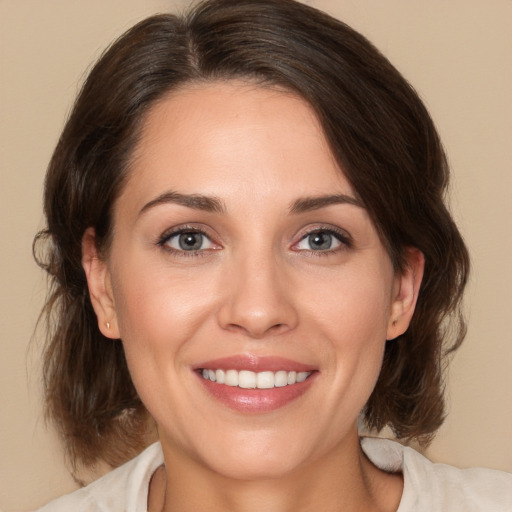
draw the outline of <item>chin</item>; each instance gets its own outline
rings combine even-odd
[[[226,478],[230,479],[250,481],[258,481],[280,479],[285,477],[290,474],[297,468],[297,464],[287,458],[287,460],[278,460],[274,457],[259,457],[257,461],[255,456],[253,460],[241,459],[231,460],[231,457],[224,459],[220,465],[218,461],[210,468],[216,473]]]
[[[303,447],[304,443],[298,440],[291,440],[287,443],[279,439],[268,439],[264,441],[260,438],[250,439],[251,436],[245,436],[245,440],[226,443],[219,442],[216,449],[205,456],[203,460],[209,468],[216,473],[228,478],[253,481],[282,478],[292,473],[298,468],[307,463],[308,456]]]

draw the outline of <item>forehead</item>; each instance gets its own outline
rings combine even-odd
[[[342,193],[354,195],[352,189],[333,156],[314,111],[306,101],[293,93],[280,89],[260,86],[245,82],[230,81],[188,85],[170,94],[152,107],[145,120],[139,141],[134,151],[127,188],[143,199],[162,193],[163,189],[168,188],[184,193],[202,193],[222,197],[242,193],[240,187],[251,190],[253,198],[274,192],[277,186],[283,196],[300,196],[320,194],[336,190]]]

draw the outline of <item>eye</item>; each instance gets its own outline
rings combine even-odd
[[[323,229],[319,229],[308,233],[296,244],[295,249],[301,251],[301,250],[323,252],[334,251],[344,245],[349,245],[348,237],[345,236],[332,230]]]
[[[217,247],[206,234],[200,231],[187,229],[178,231],[165,236],[160,242],[161,245],[167,248],[177,251],[194,252],[217,248]]]

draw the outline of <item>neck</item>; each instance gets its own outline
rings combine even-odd
[[[200,510],[207,512],[227,511],[242,512],[304,512],[313,510],[355,512],[364,511],[395,512],[398,508],[403,486],[401,476],[385,473],[373,466],[362,452],[356,435],[350,442],[346,441],[322,457],[287,474],[268,479],[242,480],[230,478],[206,468],[183,454],[178,455],[175,450],[165,455],[167,471],[153,477],[150,496],[154,499],[155,507],[148,510],[161,510],[165,512],[190,512]]]

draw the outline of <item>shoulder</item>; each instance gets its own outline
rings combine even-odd
[[[401,503],[398,512],[456,511],[473,512],[512,512],[512,474],[505,472],[482,468],[459,469],[449,465],[433,463],[411,448],[403,446],[393,441],[368,438],[363,438],[362,443],[363,449],[372,462],[382,469],[389,471],[402,471],[404,478],[404,489]]]
[[[164,462],[160,444],[156,443],[146,449],[141,454],[125,464],[108,473],[88,486],[54,500],[36,511],[37,512],[100,512],[126,511],[133,512],[146,511],[149,482],[153,473]]]

